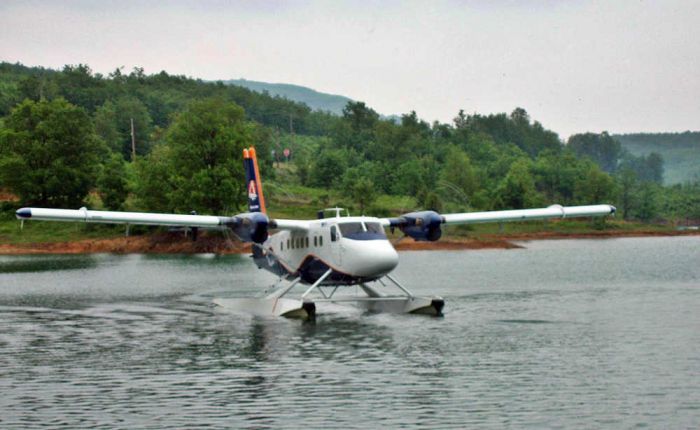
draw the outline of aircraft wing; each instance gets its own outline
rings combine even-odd
[[[573,206],[569,207],[565,207],[558,205],[553,205],[546,208],[515,210],[494,211],[465,213],[443,214],[443,224],[465,224],[488,223],[517,221],[538,220],[557,218],[585,217],[604,216],[614,214],[616,210],[615,206],[607,205]]]
[[[200,215],[189,215],[154,213],[128,212],[104,211],[90,210],[83,208],[76,210],[40,208],[23,208],[16,211],[16,218],[23,219],[54,221],[124,224],[165,226],[194,227],[214,229],[223,229],[236,226],[241,223],[237,216],[227,217]],[[285,230],[308,231],[309,227],[309,221],[300,220],[272,219],[269,227]]]
[[[439,229],[439,225],[462,224],[494,223],[517,221],[540,220],[558,218],[589,217],[612,215],[616,210],[615,206],[603,204],[604,205],[575,206],[565,207],[558,205],[553,205],[546,208],[494,211],[462,213],[440,214],[433,211],[425,211],[409,213],[395,218],[385,218],[380,220],[385,227],[397,227],[401,229],[415,230],[414,233],[418,235],[425,233],[425,229]]]
[[[16,211],[16,218],[21,219],[98,223],[130,224],[189,227],[212,228],[225,228],[227,223],[232,221],[232,217],[205,216],[201,215],[188,215],[153,213],[127,212],[103,211],[88,210],[83,208],[77,210],[38,208],[23,208]]]
[[[271,228],[275,228],[283,230],[304,231],[309,231],[309,221],[301,220],[274,219],[273,219],[271,222]]]

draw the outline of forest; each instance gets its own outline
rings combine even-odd
[[[623,148],[635,155],[648,155],[655,151],[663,157],[664,165],[664,185],[691,182],[697,182],[700,178],[700,132],[685,131],[678,133],[641,133],[614,135],[613,138],[621,143]]]
[[[700,182],[689,182],[664,187],[664,160],[660,154],[634,155],[610,134],[587,132],[571,136],[565,141],[531,117],[524,108],[514,107],[513,112],[483,115],[456,112],[452,123],[424,122],[415,111],[387,120],[363,102],[348,102],[341,115],[312,110],[304,104],[241,87],[160,72],[148,75],[138,66],[127,72],[121,67],[105,76],[84,65],[66,65],[61,71],[0,62],[0,192],[17,197],[1,203],[6,213],[21,205],[74,208],[87,204],[92,208],[210,214],[226,214],[245,210],[241,149],[254,145],[258,150],[266,191],[279,203],[272,213],[300,215],[293,207],[342,205],[362,214],[387,215],[414,209],[465,211],[540,207],[556,203],[564,205],[607,203],[617,205],[619,218],[649,223],[681,224],[700,221]],[[284,148],[292,150],[289,159],[282,156]]]

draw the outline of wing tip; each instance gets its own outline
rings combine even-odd
[[[16,211],[16,217],[19,219],[28,219],[32,217],[32,213],[30,208],[21,208]]]

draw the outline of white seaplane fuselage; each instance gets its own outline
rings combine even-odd
[[[302,283],[313,284],[331,268],[332,273],[323,280],[322,285],[352,285],[376,280],[391,272],[398,265],[398,254],[386,236],[380,218],[361,216],[363,217],[334,217],[310,221],[306,230],[284,230],[270,236],[263,245],[264,253],[254,253],[256,265],[278,275],[291,279],[300,277]]]

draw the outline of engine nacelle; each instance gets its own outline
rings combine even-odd
[[[270,220],[265,214],[257,212],[252,212],[250,213],[244,213],[234,216],[228,225],[236,235],[240,239],[245,242],[263,243],[268,237],[268,231]]]
[[[422,211],[405,214],[400,217],[397,226],[403,233],[417,241],[437,241],[441,236],[441,225],[444,219],[437,212],[431,211]]]

